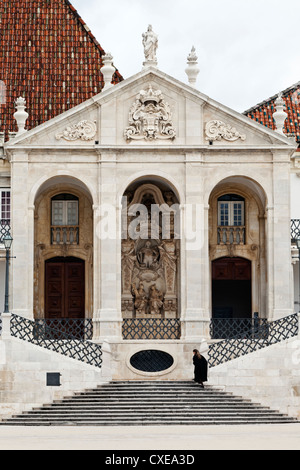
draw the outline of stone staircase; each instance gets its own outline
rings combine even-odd
[[[299,422],[294,418],[289,417],[245,399],[239,398],[207,385],[204,389],[193,382],[149,381],[137,381],[129,382],[115,381],[75,395],[42,407],[2,421],[0,425],[39,426],[60,426],[75,425],[88,426],[165,425],[223,425],[281,423]]]

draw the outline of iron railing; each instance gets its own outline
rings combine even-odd
[[[208,361],[210,368],[258,350],[279,342],[293,337],[297,335],[299,327],[298,314],[294,314],[272,322],[264,323],[257,327],[256,334],[249,338],[245,338],[243,332],[240,337],[237,336],[231,339],[215,342],[209,346],[208,357]]]
[[[300,219],[292,219],[291,222],[291,238],[294,243],[296,240],[300,238]]]
[[[62,333],[54,323],[50,326],[45,320],[30,320],[12,313],[10,327],[11,335],[25,341],[72,358],[100,368],[102,364],[102,350],[100,345],[82,339],[78,339],[78,334],[73,335],[71,330],[64,329]]]
[[[6,235],[10,234],[11,230],[11,223],[10,219],[1,219],[0,222],[0,243],[3,243],[3,240]]]
[[[123,339],[127,340],[142,339],[150,340],[153,339],[180,339],[181,335],[181,323],[179,319],[141,318],[137,318],[133,319],[123,319],[122,329]]]
[[[74,318],[64,318],[50,319],[35,319],[35,329],[37,332],[37,334],[43,334],[45,339],[77,339],[83,341],[92,340],[93,336],[93,324],[92,319],[80,318],[72,319]]]
[[[229,339],[240,338],[249,339],[254,338],[256,339],[265,337],[268,326],[268,320],[257,317],[252,318],[212,318],[210,322],[210,337],[213,339]]]

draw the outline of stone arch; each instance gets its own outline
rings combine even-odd
[[[46,289],[45,285],[46,277],[45,269],[47,260],[58,257],[65,258],[76,258],[84,261],[85,294],[84,298],[86,318],[91,318],[93,309],[93,206],[94,196],[84,182],[66,173],[45,178],[41,178],[32,188],[30,196],[34,209],[34,318],[43,318],[45,313],[45,295]],[[52,214],[52,199],[61,194],[72,194],[78,202],[78,225],[74,226],[69,222],[53,226]]]
[[[125,180],[121,185],[118,194],[118,199],[120,200],[127,189],[132,185],[139,182],[140,184],[145,181],[159,182],[163,182],[173,191],[176,196],[179,203],[183,204],[185,200],[184,191],[180,184],[173,177],[167,173],[163,172],[159,170],[150,173],[144,170],[137,172],[130,177]]]
[[[66,182],[73,185],[75,187],[81,188],[81,190],[86,192],[89,196],[91,198],[92,204],[96,204],[98,199],[97,193],[94,187],[87,181],[84,178],[75,176],[71,172],[65,171],[61,172],[57,172],[49,173],[45,175],[38,179],[32,187],[29,193],[28,202],[29,207],[33,207],[40,194],[44,191],[51,186],[53,187],[57,184],[63,184]]]
[[[241,258],[246,259],[251,262],[251,271],[252,313],[257,312],[262,316],[266,316],[267,302],[266,293],[267,271],[267,265],[266,212],[268,204],[268,198],[267,193],[260,183],[250,177],[243,175],[231,175],[224,178],[213,185],[208,195],[209,209],[209,257],[211,263],[220,258]],[[227,194],[234,194],[240,196],[244,199],[244,226],[219,226],[218,221],[218,199]]]

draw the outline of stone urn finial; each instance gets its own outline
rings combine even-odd
[[[285,135],[283,130],[285,121],[288,115],[287,114],[284,110],[285,106],[285,102],[282,96],[282,93],[280,93],[275,101],[276,110],[273,114],[273,116],[276,126],[276,131],[280,134]]]
[[[198,60],[196,53],[195,47],[193,46],[190,53],[187,58],[187,66],[185,70],[188,76],[188,80],[190,85],[194,87],[196,87],[196,81],[200,70],[197,66],[198,64],[197,60]]]
[[[112,79],[115,72],[115,68],[113,65],[113,59],[112,55],[109,52],[104,55],[102,59],[104,64],[101,69],[102,75],[103,73],[104,84],[103,91],[111,87],[112,86]]]
[[[16,108],[17,111],[14,113],[14,117],[17,122],[18,130],[17,136],[18,135],[19,135],[25,132],[26,132],[25,127],[26,120],[27,120],[29,115],[25,110],[26,106],[26,102],[25,98],[21,97],[20,97],[16,100],[15,104]]]

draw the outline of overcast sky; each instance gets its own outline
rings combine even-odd
[[[242,112],[277,93],[300,81],[300,0],[108,0],[70,0],[106,52],[111,52],[114,58],[114,63],[125,79],[141,71],[144,58],[142,42],[142,35],[150,23],[159,38],[158,56],[158,69],[188,84],[185,70],[187,57],[193,45],[196,49],[200,71],[197,82],[197,88],[212,98],[238,111]]]

